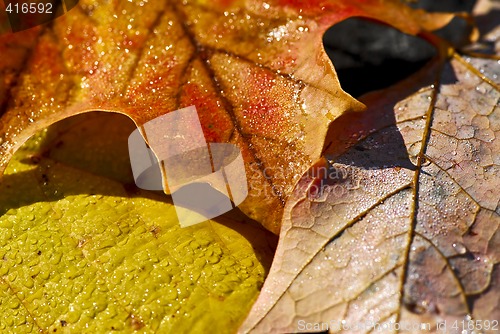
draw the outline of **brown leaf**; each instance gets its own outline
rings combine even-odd
[[[460,333],[464,330],[490,333],[494,332],[492,324],[500,319],[500,153],[499,63],[497,59],[462,56],[455,53],[447,63],[436,60],[410,79],[387,90],[371,94],[362,99],[369,107],[367,113],[344,115],[333,124],[326,154],[330,158],[321,160],[302,177],[286,205],[279,243],[272,268],[259,298],[240,332],[271,333],[324,331],[354,333],[381,332],[385,333],[412,332]],[[484,327],[486,319],[491,322],[489,328]],[[442,331],[445,320],[447,329]]]
[[[364,16],[382,21],[410,34],[417,34],[444,26],[453,16],[413,11],[398,1],[378,0],[346,2],[337,0],[304,2],[295,0],[255,1],[199,1],[138,2],[122,1],[105,2],[81,1],[78,6],[45,28],[0,36],[0,71],[3,79],[0,85],[0,172],[4,169],[14,152],[33,134],[55,122],[80,113],[96,110],[118,112],[127,115],[139,126],[163,114],[191,105],[197,106],[206,139],[210,142],[229,142],[238,145],[243,153],[250,185],[250,195],[240,207],[247,214],[263,223],[268,229],[277,233],[285,201],[299,177],[321,153],[323,139],[331,122],[346,111],[362,109],[362,105],[341,90],[334,70],[321,45],[323,32],[335,23],[352,16]]]

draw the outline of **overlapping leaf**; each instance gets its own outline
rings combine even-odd
[[[243,211],[277,233],[284,203],[293,186],[308,166],[320,156],[324,136],[331,121],[344,112],[363,108],[358,102],[341,90],[334,70],[321,45],[323,32],[331,25],[351,16],[365,16],[388,23],[408,33],[415,34],[441,27],[451,19],[450,15],[432,15],[410,9],[398,1],[378,0],[348,2],[332,0],[326,1],[275,1],[143,1],[139,2],[121,1],[103,2],[85,1],[48,27],[15,34],[5,34],[0,37],[0,52],[3,56],[0,65],[3,80],[0,87],[1,122],[0,127],[0,169],[4,169],[12,154],[34,133],[61,119],[90,110],[114,111],[128,115],[139,126],[156,117],[189,105],[197,106],[207,141],[230,142],[239,146],[245,159],[250,188],[249,198],[241,205]]]
[[[434,62],[413,78],[386,91],[369,95],[364,100],[370,107],[366,115],[346,115],[334,123],[328,147],[329,160],[322,160],[301,179],[287,204],[278,247],[272,269],[259,298],[241,331],[261,333],[278,332],[313,332],[322,331],[354,333],[443,332],[442,324],[446,322],[446,333],[460,333],[464,330],[491,333],[495,332],[493,324],[500,319],[500,154],[499,62],[495,57],[462,57],[456,54],[446,63]]]
[[[125,117],[100,113],[72,119],[32,139],[15,155],[0,187],[0,333],[87,333],[132,332],[151,333],[164,332],[205,333],[215,327],[222,333],[234,333],[251,306],[268,271],[274,250],[274,236],[259,226],[237,216],[224,217],[184,229],[179,227],[173,204],[158,195],[141,191],[134,187],[126,152],[127,137],[135,126]],[[83,136],[90,138],[82,144]]]

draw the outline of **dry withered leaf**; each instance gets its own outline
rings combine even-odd
[[[187,1],[143,2],[117,1],[101,3],[81,0],[78,6],[46,27],[19,33],[0,35],[0,53],[10,55],[1,59],[0,68],[3,80],[0,85],[0,170],[4,169],[13,153],[34,133],[59,120],[84,112],[95,110],[119,112],[131,117],[137,126],[166,113],[191,105],[197,107],[208,142],[230,142],[238,145],[243,153],[250,185],[250,196],[239,208],[274,232],[278,232],[284,203],[293,186],[310,164],[320,156],[324,136],[331,121],[346,111],[361,109],[362,105],[341,90],[334,70],[322,47],[321,37],[326,29],[335,23],[352,16],[363,16],[382,21],[410,34],[417,34],[441,27],[451,19],[451,15],[431,14],[412,10],[395,0],[344,1],[332,0],[299,1],[291,0],[259,1]]]
[[[326,154],[330,160],[320,160],[299,182],[286,206],[280,240],[272,268],[259,298],[240,332],[270,333],[328,331],[351,333],[426,333],[495,332],[500,318],[500,130],[499,85],[500,65],[497,57],[465,57],[455,53],[447,63],[435,61],[413,78],[384,91],[370,94],[363,100],[370,108],[364,115],[344,115],[334,123]]]

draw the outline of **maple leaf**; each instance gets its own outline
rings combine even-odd
[[[258,300],[240,331],[261,333],[308,332],[384,333],[407,332],[413,333],[432,332],[460,333],[464,331],[494,332],[500,318],[500,194],[500,116],[499,57],[478,54],[462,55],[446,49],[452,54],[447,61],[437,58],[415,76],[389,89],[369,94],[360,99],[370,107],[366,113],[341,116],[333,125],[326,143],[326,155],[302,177],[286,205],[279,244],[271,270]],[[489,34],[489,44],[496,44],[500,29]]]
[[[389,24],[409,34],[417,34],[436,29],[450,21],[453,16],[446,14],[431,14],[413,10],[397,1],[377,0],[349,2],[277,0],[273,1],[228,1],[140,2],[120,1],[101,3],[81,1],[78,6],[46,27],[0,36],[0,54],[5,55],[0,62],[3,81],[0,87],[0,171],[5,168],[13,153],[34,133],[58,121],[80,113],[97,110],[117,112],[128,116],[139,126],[161,115],[193,104],[197,108],[207,142],[232,142],[242,150],[250,187],[248,197],[239,208],[273,232],[278,233],[285,201],[300,176],[321,155],[322,141],[331,122],[346,111],[359,110],[364,107],[341,89],[332,65],[322,47],[322,34],[332,25],[351,16],[363,16]]]

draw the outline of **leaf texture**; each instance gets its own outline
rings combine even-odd
[[[274,254],[275,236],[241,215],[226,216],[188,228],[179,228],[173,204],[161,196],[135,189],[127,157],[127,137],[136,126],[128,119],[120,115],[90,113],[59,123],[28,141],[15,155],[0,185],[0,273],[0,332],[5,333],[135,333],[205,333],[216,327],[220,333],[234,333],[244,318],[262,285]],[[89,138],[85,143],[80,138]]]
[[[5,168],[13,153],[33,134],[53,123],[76,114],[94,110],[119,112],[128,116],[139,126],[156,117],[187,106],[195,105],[199,113],[205,136],[209,142],[229,142],[238,145],[243,152],[250,189],[249,197],[240,207],[245,213],[261,222],[271,231],[278,233],[284,204],[294,185],[311,163],[320,157],[323,139],[332,120],[347,111],[363,109],[362,105],[342,91],[331,63],[321,46],[323,32],[335,23],[352,16],[364,16],[384,22],[413,35],[444,26],[453,16],[414,11],[397,1],[366,0],[347,3],[343,1],[224,1],[107,2],[81,1],[78,6],[46,27],[0,36],[0,53],[8,55],[0,63],[3,80],[0,87],[0,171]]]
[[[500,132],[499,83],[500,67],[497,58],[460,56],[456,52],[448,62],[435,61],[412,78],[387,90],[367,95],[363,100],[370,108],[364,115],[345,115],[334,123],[327,144],[327,159],[320,160],[299,182],[286,206],[279,244],[270,274],[258,299],[240,332],[271,333],[299,332],[392,333],[443,332],[437,327],[446,321],[448,333],[460,333],[465,330],[493,333],[493,328],[477,328],[472,321],[500,320],[500,194]],[[394,324],[408,325],[397,329]]]

